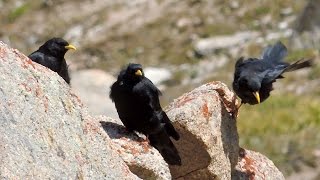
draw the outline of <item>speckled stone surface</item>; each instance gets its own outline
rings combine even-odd
[[[63,79],[54,72],[38,64],[34,63],[24,55],[17,50],[9,48],[8,46],[0,42],[0,179],[140,179],[132,173],[116,151],[111,148],[111,140],[104,132],[99,123],[93,118],[88,115],[81,102],[77,96],[73,93]]]
[[[263,155],[257,152],[252,151],[243,149],[242,148],[241,153],[237,166],[232,179],[235,180],[285,180],[284,176],[274,164],[273,162]]]
[[[174,142],[182,158],[182,167],[170,167],[173,178],[198,179],[231,179],[231,174],[237,163],[239,147],[238,136],[236,125],[236,120],[234,114],[236,107],[236,99],[233,92],[228,89],[226,85],[220,82],[212,82],[201,86],[185,94],[178,98],[166,108],[168,116],[173,122],[181,137],[179,141]]]
[[[150,146],[144,135],[132,133],[127,131],[119,119],[114,119],[102,116],[100,116],[95,119],[99,119],[101,124],[105,131],[111,139],[113,143],[112,147],[118,152],[120,156],[126,163],[132,172],[138,176],[143,179],[150,179],[164,180],[168,180],[172,179],[168,165],[164,160],[160,153],[154,148]]]

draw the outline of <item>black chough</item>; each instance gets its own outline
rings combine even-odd
[[[65,53],[70,49],[76,50],[76,48],[63,39],[61,38],[52,38],[46,42],[41,46],[40,46],[38,50],[32,53],[28,56],[31,60],[40,64],[56,72],[69,84],[70,84],[70,77],[68,71],[68,67],[66,62],[64,58]]]
[[[303,68],[312,66],[312,59],[304,60],[299,60],[291,64],[283,61],[283,60],[287,55],[287,49],[281,42],[277,42],[274,46],[268,46],[264,51],[261,59],[255,58],[250,58],[245,60],[243,57],[238,60],[235,65],[234,79],[233,84],[233,88],[235,92],[239,97],[241,99],[241,103],[247,103],[251,105],[257,104],[262,102],[266,100],[270,95],[270,93],[273,89],[273,83],[278,79],[283,78],[282,74],[286,72],[294,71]]]
[[[155,147],[169,164],[174,165],[181,165],[181,159],[177,150],[170,138],[171,137],[178,141],[180,137],[179,135],[171,123],[165,112],[161,108],[159,100],[159,96],[161,93],[153,83],[149,79],[145,77],[141,65],[131,63],[124,69],[120,73],[116,82],[111,87],[110,98],[114,101],[119,117],[125,126],[129,131],[136,131],[145,134],[148,138],[151,145]]]

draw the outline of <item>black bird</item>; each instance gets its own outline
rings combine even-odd
[[[275,45],[271,46],[269,45],[264,51],[262,55],[262,59],[254,58],[245,59],[242,57],[236,62],[235,67],[234,79],[233,84],[233,88],[235,92],[241,100],[241,104],[246,103],[252,105],[260,103],[266,100],[270,95],[270,93],[273,89],[273,83],[278,79],[283,78],[282,74],[286,72],[294,71],[303,68],[312,66],[312,59],[304,60],[299,60],[291,64],[283,61],[287,54],[287,49],[281,42],[277,42]]]
[[[40,46],[38,50],[32,53],[28,56],[31,60],[40,64],[56,72],[69,84],[70,84],[70,79],[68,71],[68,67],[66,62],[64,58],[65,53],[69,50],[71,49],[76,50],[75,46],[72,45],[68,43],[68,42],[61,38],[52,38],[46,42],[41,46]]]
[[[177,150],[170,138],[171,137],[178,141],[180,137],[166,114],[161,108],[159,100],[159,96],[161,93],[158,89],[149,79],[145,77],[141,65],[131,63],[121,71],[116,82],[111,87],[110,97],[115,104],[119,117],[129,132],[130,131],[136,131],[144,134],[148,137],[150,144],[158,150],[168,164],[175,165],[181,165],[181,159]]]

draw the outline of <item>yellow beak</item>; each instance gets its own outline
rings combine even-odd
[[[254,92],[253,93],[253,94],[255,97],[259,105],[260,103],[260,96],[258,91]]]
[[[135,75],[140,76],[142,76],[142,74],[141,70],[137,70],[135,73]]]
[[[64,47],[69,50],[71,50],[69,49],[76,50],[76,47],[70,44]]]

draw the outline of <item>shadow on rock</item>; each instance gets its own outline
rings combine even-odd
[[[229,113],[226,106],[223,101],[222,99],[220,103],[221,107],[221,117],[222,115],[221,122],[221,129],[220,127],[221,133],[221,137],[224,154],[227,155],[231,166],[231,169],[234,169],[238,161],[238,143],[239,145],[238,137],[237,128],[235,125],[236,124],[236,120],[231,113]],[[236,141],[236,147],[234,144]],[[238,138],[235,138],[233,137],[237,137]],[[232,141],[230,140],[233,139]]]
[[[108,135],[111,139],[118,139],[125,138],[130,139],[134,141],[141,142],[146,140],[144,139],[133,132],[130,132],[123,126],[113,122],[100,121],[100,123],[103,128]]]

